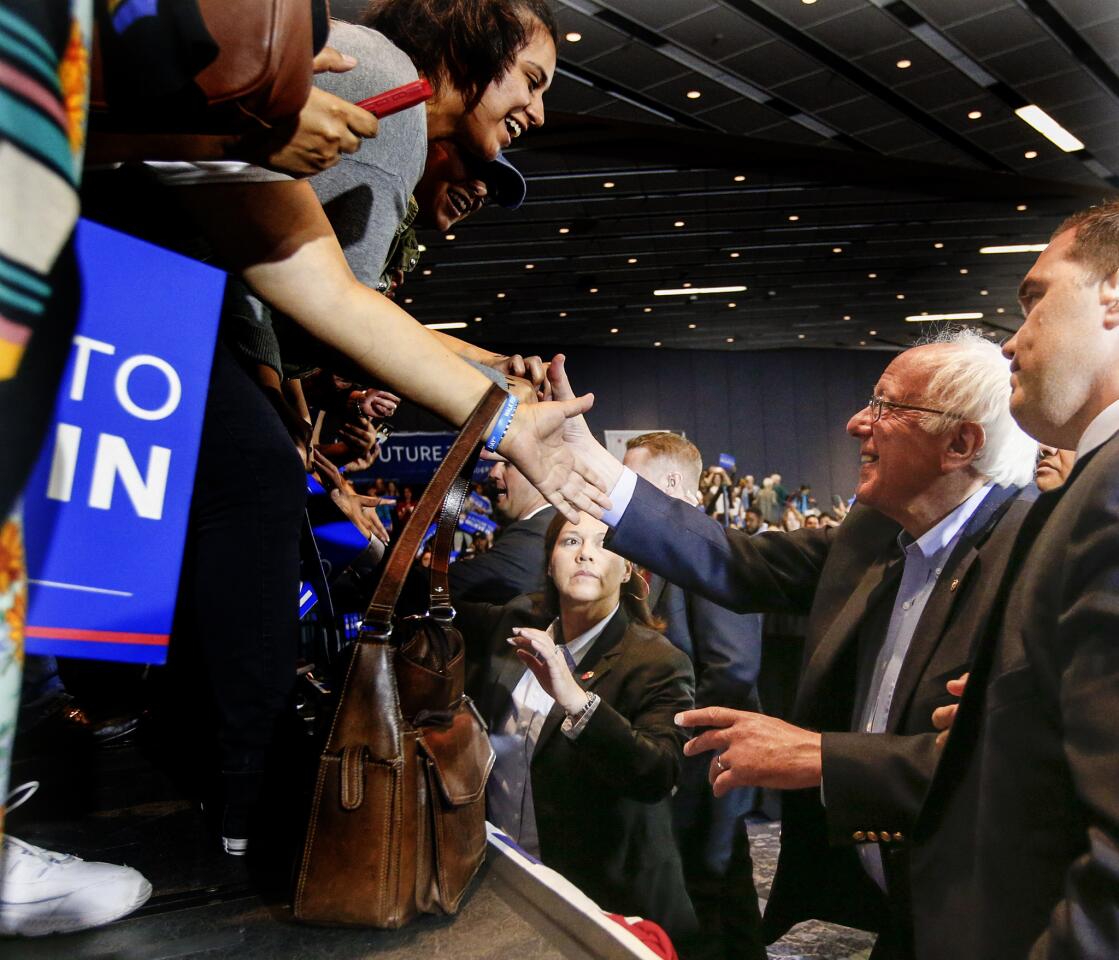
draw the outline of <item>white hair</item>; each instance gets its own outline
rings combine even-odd
[[[1020,428],[1011,415],[1009,404],[1011,392],[1009,362],[1002,354],[1000,347],[969,327],[943,330],[918,344],[946,344],[953,348],[939,356],[925,394],[931,404],[956,416],[929,415],[924,422],[925,430],[941,434],[960,419],[979,424],[984,429],[985,443],[971,464],[981,476],[1002,486],[1025,486],[1033,480],[1038,444]]]

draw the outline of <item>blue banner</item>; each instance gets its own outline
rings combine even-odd
[[[225,282],[225,273],[84,220],[76,233],[79,262],[84,282],[81,314],[44,447],[24,492],[29,594],[26,652],[148,663],[164,663],[174,609],[212,357]]]
[[[718,466],[729,472],[734,472],[736,469],[736,460],[732,455],[725,453],[720,453],[718,460]]]
[[[393,434],[381,444],[378,457],[368,469],[350,474],[351,480],[366,481],[378,478],[406,483],[425,484],[431,480],[437,468],[457,437],[455,432],[402,432]],[[491,464],[487,461],[480,461],[475,469],[474,480],[481,480],[488,474]]]
[[[498,524],[494,521],[482,514],[474,512],[468,512],[459,521],[458,528],[473,533],[488,533],[493,534],[497,532]]]

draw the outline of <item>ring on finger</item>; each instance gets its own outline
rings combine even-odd
[[[714,757],[714,763],[720,772],[727,772],[730,768],[723,761],[721,753],[717,753]]]

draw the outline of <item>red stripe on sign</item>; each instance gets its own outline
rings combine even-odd
[[[58,627],[54,628],[28,625],[25,629],[25,635],[32,638],[45,639],[71,640],[110,643],[122,643],[144,645],[168,645],[169,635],[146,633],[136,633],[99,630],[88,630]]]

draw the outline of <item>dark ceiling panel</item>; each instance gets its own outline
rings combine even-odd
[[[1115,20],[1116,16],[1116,8],[1112,0],[1050,0],[1051,4],[1058,10],[1073,27],[1080,29]]]
[[[749,81],[766,86],[787,82],[798,77],[812,74],[819,70],[819,63],[780,40],[774,40],[724,61],[723,66],[739,74]]]
[[[849,103],[862,99],[863,92],[860,88],[827,70],[822,70],[789,82],[775,85],[771,90],[783,99],[815,115],[837,104]]]
[[[766,31],[737,12],[722,6],[715,6],[663,29],[664,36],[705,58],[714,61],[720,61],[765,42],[770,38]]]
[[[1044,29],[1028,12],[1016,5],[1006,8],[978,14],[971,18],[947,28],[944,32],[954,42],[974,58],[981,59],[1030,44],[1045,36]]]
[[[687,72],[685,67],[637,41],[628,41],[625,45],[597,58],[587,61],[583,65],[594,72],[622,83],[631,89],[638,90],[654,82],[680,76]]]
[[[625,44],[628,38],[617,30],[598,19],[561,6],[557,10],[561,39],[559,53],[561,59],[576,63],[583,63],[598,57]],[[579,33],[581,39],[577,42],[571,42],[564,39],[569,32]]]
[[[972,80],[953,68],[946,67],[935,73],[923,73],[910,80],[895,85],[895,90],[925,112],[932,113],[951,104],[969,104],[961,111],[964,116],[971,106],[983,93],[983,89],[976,84]]]
[[[702,0],[612,0],[601,5],[619,12],[633,20],[652,28],[657,29],[690,17],[700,11],[714,7],[715,3]]]
[[[697,115],[703,109],[719,106],[738,99],[738,95],[723,85],[707,78],[688,71],[672,79],[665,80],[661,77],[650,77],[651,82],[648,87],[642,88],[642,92],[654,98],[673,105],[678,110]],[[701,97],[697,99],[689,99],[686,94],[693,91],[701,93]]]
[[[975,0],[908,0],[911,6],[918,10],[930,23],[940,27],[945,27],[991,13],[1019,8],[1016,0],[984,0],[980,3]]]
[[[892,46],[906,40],[909,34],[894,18],[875,7],[865,3],[845,14],[829,19],[806,29],[806,33],[818,40],[840,55],[850,58],[857,57],[868,50]]]
[[[1064,73],[1035,80],[1024,80],[1016,85],[1019,91],[1033,102],[1037,103],[1060,120],[1059,108],[1066,104],[1073,104],[1085,99],[1094,97],[1102,91],[1099,84],[1083,71],[1074,68]]]
[[[745,99],[739,99],[731,104],[703,111],[698,115],[726,132],[741,134],[752,134],[761,129],[769,128],[780,119],[780,115],[771,108]]]
[[[1084,37],[1099,54],[1106,60],[1113,69],[1119,69],[1119,19],[1113,19],[1102,24],[1084,29],[1082,33]]]
[[[991,56],[985,62],[989,72],[1016,89],[1023,82],[1068,71],[1070,60],[1068,52],[1049,37],[1041,37],[1036,41],[1021,47]]]

